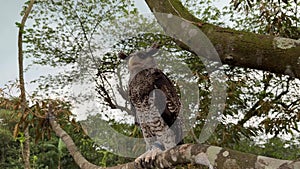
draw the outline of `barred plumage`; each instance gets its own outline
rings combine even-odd
[[[154,44],[153,46],[145,51],[142,51],[129,55],[128,67],[130,72],[129,91],[129,98],[135,109],[137,121],[141,127],[147,148],[150,152],[146,153],[136,160],[136,162],[152,159],[160,151],[172,148],[181,142],[182,136],[181,119],[180,121],[179,115],[181,104],[175,88],[171,81],[160,69],[156,68],[156,64],[152,55],[158,51],[158,45]],[[119,57],[124,59],[126,57]]]
[[[137,73],[131,80],[129,86],[129,97],[136,110],[138,123],[139,123],[142,129],[144,137],[160,137],[164,134],[174,135],[176,140],[169,140],[173,143],[170,145],[164,145],[167,140],[162,140],[161,143],[167,149],[171,148],[181,141],[182,133],[181,128],[180,119],[177,119],[181,106],[180,101],[175,88],[172,83],[164,73],[160,70],[156,68],[148,68]],[[170,127],[171,127],[171,131],[168,131]],[[152,144],[151,142],[146,144]]]

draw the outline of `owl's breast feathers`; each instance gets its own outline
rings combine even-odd
[[[137,111],[137,113],[149,113],[151,103],[149,103],[152,96],[154,99],[154,103],[159,111],[163,120],[176,134],[176,140],[181,138],[181,124],[180,119],[176,120],[179,114],[181,106],[180,100],[175,87],[171,81],[160,69],[154,68],[150,68],[141,71],[134,76],[129,83],[129,96],[130,100],[134,106]],[[156,97],[153,97],[153,93],[155,93]],[[144,117],[149,117],[145,114],[144,114]]]

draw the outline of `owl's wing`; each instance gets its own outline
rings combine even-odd
[[[153,84],[155,89],[159,89],[164,95],[165,97],[165,101],[160,101],[162,100],[158,98],[158,102],[166,105],[162,106],[158,106],[160,107],[164,107],[164,109],[162,112],[161,116],[168,126],[173,130],[176,135],[176,142],[178,143],[181,141],[182,137],[182,126],[181,128],[182,122],[179,115],[179,114],[181,106],[180,98],[179,98],[178,94],[174,85],[171,81],[161,70],[157,69],[156,70],[153,75],[155,78],[155,80]]]
[[[154,89],[159,89],[165,96],[165,100],[166,101],[162,102],[158,99],[160,102],[165,104],[164,106],[165,108],[162,114],[162,116],[165,122],[170,126],[173,124],[177,117],[179,113],[181,105],[178,94],[177,95],[176,89],[172,82],[171,81],[163,72],[158,69],[154,72],[153,76],[155,77],[155,80],[153,84],[154,85]]]

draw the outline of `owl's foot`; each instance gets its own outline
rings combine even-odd
[[[137,158],[136,157],[134,164],[135,162],[135,168],[149,168],[154,167],[154,163],[156,156],[162,152],[162,150],[158,148],[155,148],[153,149],[149,151],[148,151]]]

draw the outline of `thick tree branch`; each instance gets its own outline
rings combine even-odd
[[[164,152],[158,155],[154,163],[156,167],[161,168],[168,166],[174,166],[182,164],[186,164],[203,165],[210,166],[210,168],[226,169],[237,168],[253,168],[276,169],[287,169],[300,168],[300,161],[294,161],[282,160],[249,154],[214,146],[210,146],[202,144],[183,144],[185,145],[178,146]],[[90,163],[81,155],[72,139],[60,126],[55,120],[54,116],[52,115],[50,110],[49,120],[51,125],[57,136],[61,138],[64,142],[66,144],[67,148],[77,164],[83,169],[103,169],[103,168]],[[134,169],[134,162],[129,163],[120,165],[119,166],[109,167],[106,169]],[[166,160],[168,164],[165,163]]]
[[[178,146],[165,152],[157,156],[156,163],[157,167],[163,165],[158,162],[165,159],[174,166],[181,164],[189,163],[194,164],[199,164],[208,166],[210,165],[214,168],[222,169],[243,168],[253,168],[276,169],[281,169],[286,168],[284,169],[300,168],[300,161],[294,161],[282,160],[249,154],[236,151],[214,146],[210,146],[202,144],[183,144],[185,145]]]
[[[179,0],[169,0],[163,1],[149,0],[145,0],[152,12],[171,14],[180,17],[185,21],[195,24],[198,28],[202,30],[211,41],[215,47],[220,57],[223,64],[227,64],[235,66],[268,71],[275,73],[288,75],[292,77],[300,78],[300,40],[296,40],[271,36],[251,33],[250,32],[238,31],[209,24],[205,24],[201,23],[201,20],[190,14],[186,8],[185,9]],[[186,45],[179,41],[175,42],[184,49],[196,53],[190,50]],[[157,17],[159,23],[161,18]]]

